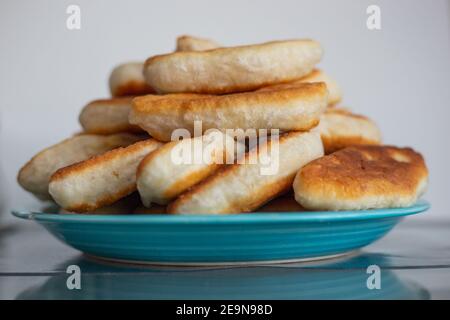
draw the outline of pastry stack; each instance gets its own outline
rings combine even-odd
[[[340,106],[342,94],[338,84],[327,74],[316,67],[324,54],[321,45],[313,40],[274,41],[255,45],[224,47],[212,40],[183,36],[178,38],[175,52],[150,57],[144,62],[125,63],[113,69],[109,81],[112,98],[92,101],[82,109],[79,119],[83,131],[38,153],[19,171],[18,180],[21,186],[41,199],[55,201],[65,213],[110,214],[227,214],[274,211],[283,212],[307,210],[354,210],[411,206],[426,190],[428,173],[423,157],[412,149],[382,145],[380,131],[372,120]]]

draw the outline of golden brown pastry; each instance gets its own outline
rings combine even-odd
[[[381,144],[381,134],[379,129],[375,123],[365,116],[354,114],[345,109],[336,107],[334,108],[327,108],[321,118],[318,128],[320,132],[324,146],[325,154],[329,154],[349,146],[358,145],[377,145]]]
[[[136,190],[136,169],[141,160],[148,154],[163,144],[151,138],[146,140],[138,142],[127,147],[115,149],[106,153],[58,170],[51,176],[49,187],[49,191],[56,203],[66,210],[76,212],[86,212],[95,210],[101,207],[109,205],[130,194]]]
[[[156,99],[152,96],[137,97],[133,101],[133,105],[129,120],[131,124],[137,125],[146,131],[153,137],[161,141],[170,141],[175,130],[180,129],[187,129],[193,137],[195,121],[201,121],[202,130],[215,129],[279,129],[283,131],[300,130],[308,130],[318,124],[321,115],[327,106],[328,92],[324,83],[301,83],[293,87],[218,96],[207,96],[197,95],[196,98],[166,99]],[[177,96],[173,94],[169,96]]]
[[[423,158],[420,154],[409,148],[401,148],[389,146],[354,146],[343,149],[332,154],[318,159],[303,167],[298,173],[293,184],[296,199],[304,208],[318,210],[358,210],[376,208],[405,207],[413,205],[425,191],[428,179],[428,172]]]
[[[37,154],[20,169],[18,176],[18,183],[26,190],[32,193],[37,197],[43,200],[50,200],[51,197],[48,191],[49,181],[52,174],[57,170],[61,168],[103,153],[119,147],[124,147],[143,139],[141,135],[123,133],[121,134],[105,135],[83,134],[74,136],[43,150]]]

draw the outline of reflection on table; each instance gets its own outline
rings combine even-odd
[[[336,261],[312,263],[307,265],[303,264],[244,267],[202,268],[158,267],[130,266],[93,261],[82,256],[62,263],[60,270],[70,265],[78,265],[81,270],[81,290],[68,290],[66,284],[69,275],[64,272],[48,278],[42,285],[29,288],[17,296],[18,299],[428,299],[429,295],[427,291],[413,283],[401,280],[393,270],[383,269],[381,275],[381,289],[368,289],[367,280],[370,275],[366,273],[366,267],[373,264],[386,265],[385,257],[367,254],[363,254],[358,256]]]

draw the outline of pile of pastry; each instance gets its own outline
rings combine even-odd
[[[316,67],[322,57],[323,51],[319,43],[312,40],[274,41],[255,45],[224,47],[211,40],[183,36],[178,38],[175,52],[151,57],[144,62],[122,64],[113,70],[110,77],[111,98],[92,101],[83,108],[78,118],[84,131],[38,153],[19,171],[18,180],[21,186],[43,200],[54,200],[65,212],[88,213],[160,213],[183,214],[223,214],[262,211],[347,210],[411,206],[425,192],[428,179],[428,173],[423,157],[412,149],[382,145],[379,129],[371,120],[339,106],[342,96],[339,86],[331,77]]]

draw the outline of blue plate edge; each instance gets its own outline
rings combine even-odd
[[[429,202],[425,200],[420,200],[414,205],[409,207],[376,209],[353,211],[321,211],[299,212],[281,212],[251,213],[220,215],[169,215],[165,214],[131,215],[126,214],[118,215],[73,214],[58,214],[37,212],[28,210],[12,210],[11,213],[15,217],[28,220],[35,220],[39,222],[69,222],[67,221],[90,223],[159,223],[163,224],[180,223],[218,223],[222,224],[233,223],[254,223],[309,222],[329,222],[377,219],[401,217],[420,213],[428,210],[431,206]]]

